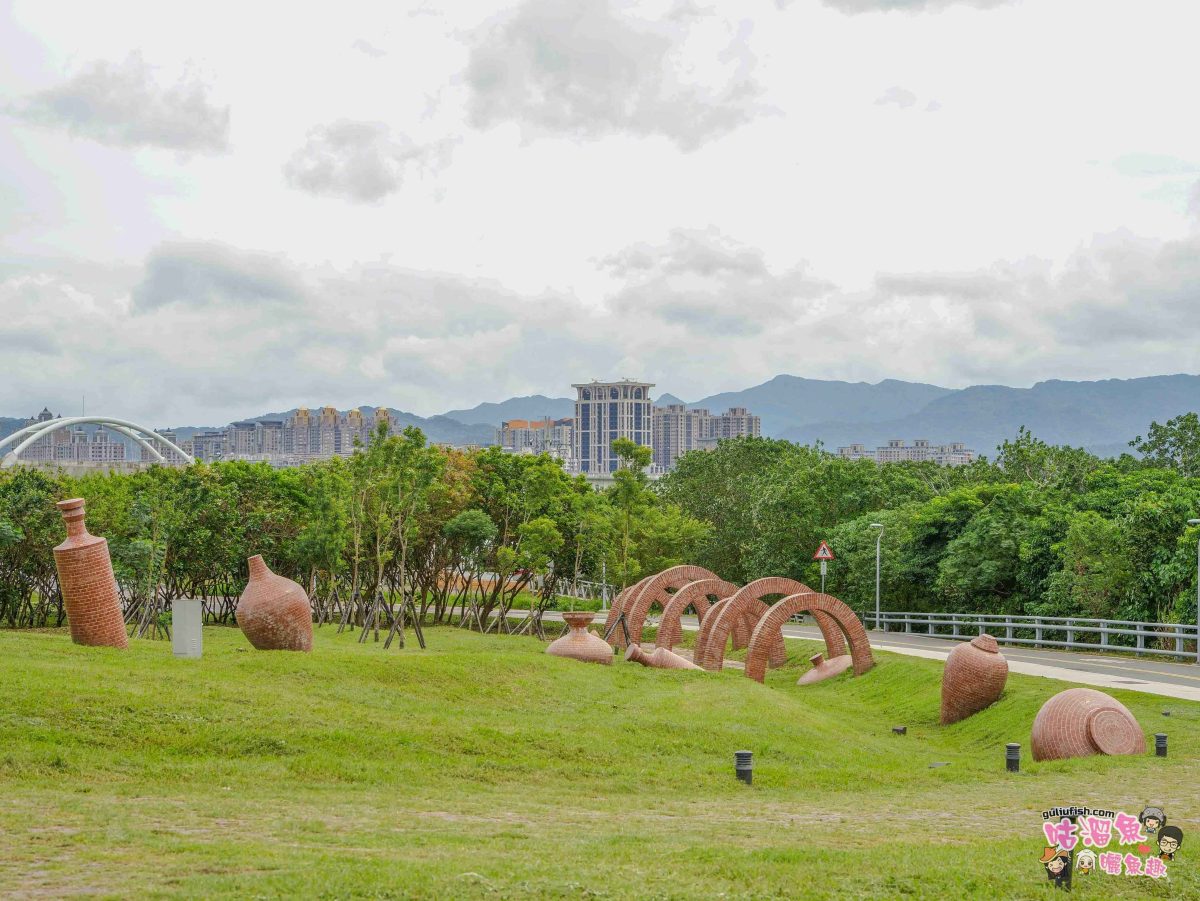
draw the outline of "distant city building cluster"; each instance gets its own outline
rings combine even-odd
[[[285,419],[246,420],[232,423],[223,429],[198,432],[180,442],[180,447],[198,460],[209,461],[228,459],[268,462],[276,466],[299,465],[309,461],[351,455],[356,446],[367,446],[379,423],[387,423],[389,435],[393,432],[390,411],[380,407],[367,416],[358,408],[342,413],[329,405],[314,413],[304,406]],[[174,440],[173,432],[161,431],[164,438]],[[143,450],[143,458],[149,455]]]
[[[102,429],[94,429],[90,431],[80,425],[69,428],[63,428],[39,439],[26,448],[22,456],[24,460],[60,463],[120,463],[126,461],[126,445],[124,441],[115,439]],[[23,423],[26,427],[62,418],[59,414],[53,414],[45,407],[42,412]]]
[[[723,439],[761,435],[761,419],[744,408],[732,408],[720,415],[714,415],[705,409],[689,409],[683,404],[653,407],[651,394],[653,383],[624,379],[617,381],[594,381],[572,385],[577,393],[574,416],[560,419],[504,421],[497,433],[497,444],[512,453],[547,453],[563,461],[568,470],[601,479],[618,470],[619,462],[611,447],[615,439],[626,438],[652,449],[653,455],[649,473],[653,477],[672,468],[680,456],[692,450],[711,450]]]
[[[841,458],[849,460],[869,459],[881,464],[901,462],[932,462],[945,466],[958,466],[970,464],[976,457],[975,451],[967,448],[963,442],[956,442],[932,446],[927,439],[915,439],[913,445],[908,447],[902,439],[891,439],[886,446],[877,447],[874,451],[869,450],[862,444],[853,444],[838,448],[838,454]]]

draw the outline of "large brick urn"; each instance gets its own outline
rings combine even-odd
[[[67,539],[53,550],[60,588],[73,641],[78,644],[127,648],[128,642],[118,590],[105,537],[91,536],[85,525],[85,501],[81,497],[57,502],[67,529]]]
[[[311,605],[306,593],[298,583],[272,572],[259,554],[249,558],[249,581],[239,599],[236,611],[236,621],[254,648],[265,650],[311,651],[313,638]]]
[[[842,654],[826,660],[823,654],[818,653],[809,658],[813,667],[797,680],[797,685],[808,685],[838,676],[852,665],[852,656],[848,654]]]
[[[563,619],[570,628],[570,631],[550,644],[547,648],[547,654],[583,661],[611,665],[613,656],[613,648],[600,637],[586,628],[597,615],[592,612],[564,612]]]
[[[941,723],[945,725],[960,721],[982,710],[998,700],[1004,689],[1008,673],[1007,659],[999,652],[995,637],[984,633],[950,651],[944,666],[941,699]]]
[[[1144,734],[1139,724],[1127,708],[1109,695],[1089,688],[1073,688],[1055,695],[1044,704],[1036,716],[1032,729],[1031,746],[1034,759],[1039,761],[1098,755],[1133,755],[1145,753],[1146,747]]]

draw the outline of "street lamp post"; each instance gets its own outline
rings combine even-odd
[[[884,529],[884,525],[880,523],[871,523],[870,528],[878,530],[877,534],[876,551],[875,609],[875,629],[879,631],[880,625],[880,599],[881,567],[881,541]]]
[[[1200,664],[1200,541],[1198,541],[1197,548],[1197,650],[1197,663]],[[1190,519],[1187,525],[1192,526],[1200,525],[1200,519]]]

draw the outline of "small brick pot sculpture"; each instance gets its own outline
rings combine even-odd
[[[1117,700],[1101,692],[1086,688],[1073,688],[1055,695],[1044,704],[1036,716],[1032,729],[1031,746],[1034,759],[1038,761],[1090,756],[1095,754],[1116,755],[1132,755],[1145,753],[1145,734],[1129,710]]]
[[[53,550],[60,588],[73,641],[78,644],[127,648],[128,642],[121,606],[106,539],[89,534],[85,524],[85,501],[81,497],[57,502],[67,529],[67,539]]]
[[[984,633],[974,638],[968,643],[958,645],[950,652],[944,666],[941,699],[941,724],[952,724],[982,710],[998,700],[1005,687],[1008,671],[1007,659],[999,652],[997,643],[993,636]]]
[[[236,611],[238,625],[254,647],[261,650],[278,650],[311,651],[313,637],[311,604],[303,588],[295,582],[272,572],[259,554],[249,558],[249,581],[239,599]]]
[[[807,685],[819,682],[839,675],[851,666],[853,659],[851,655],[844,654],[825,661],[823,654],[817,653],[810,658],[813,668],[798,679],[797,685]]]
[[[612,665],[613,650],[611,646],[600,637],[586,628],[597,615],[593,612],[563,612],[563,619],[570,628],[570,632],[557,639],[548,646],[546,652],[552,655],[607,665]]]
[[[682,656],[662,647],[657,647],[650,653],[646,653],[637,643],[629,645],[625,655],[626,661],[636,662],[648,667],[671,669],[704,670]]]

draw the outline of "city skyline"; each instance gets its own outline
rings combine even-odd
[[[0,9],[0,49],[9,65],[1,90],[4,254],[0,258],[0,346],[17,377],[0,384],[0,409],[27,416],[26,397],[72,411],[85,389],[91,406],[157,422],[216,423],[318,399],[344,409],[367,399],[426,416],[480,399],[553,392],[567,364],[591,373],[634,373],[692,399],[798,369],[810,377],[872,382],[891,377],[952,387],[1200,371],[1191,308],[1200,289],[1200,122],[1190,115],[1195,4],[1156,0],[1135,4],[809,0],[709,3],[514,0],[490,5],[288,8],[289,40],[263,65],[259,47],[239,36],[276,30],[277,12],[239,4],[82,6],[66,18],[44,4],[17,2]],[[1110,46],[1127,44],[1123,66],[1112,66]]]

